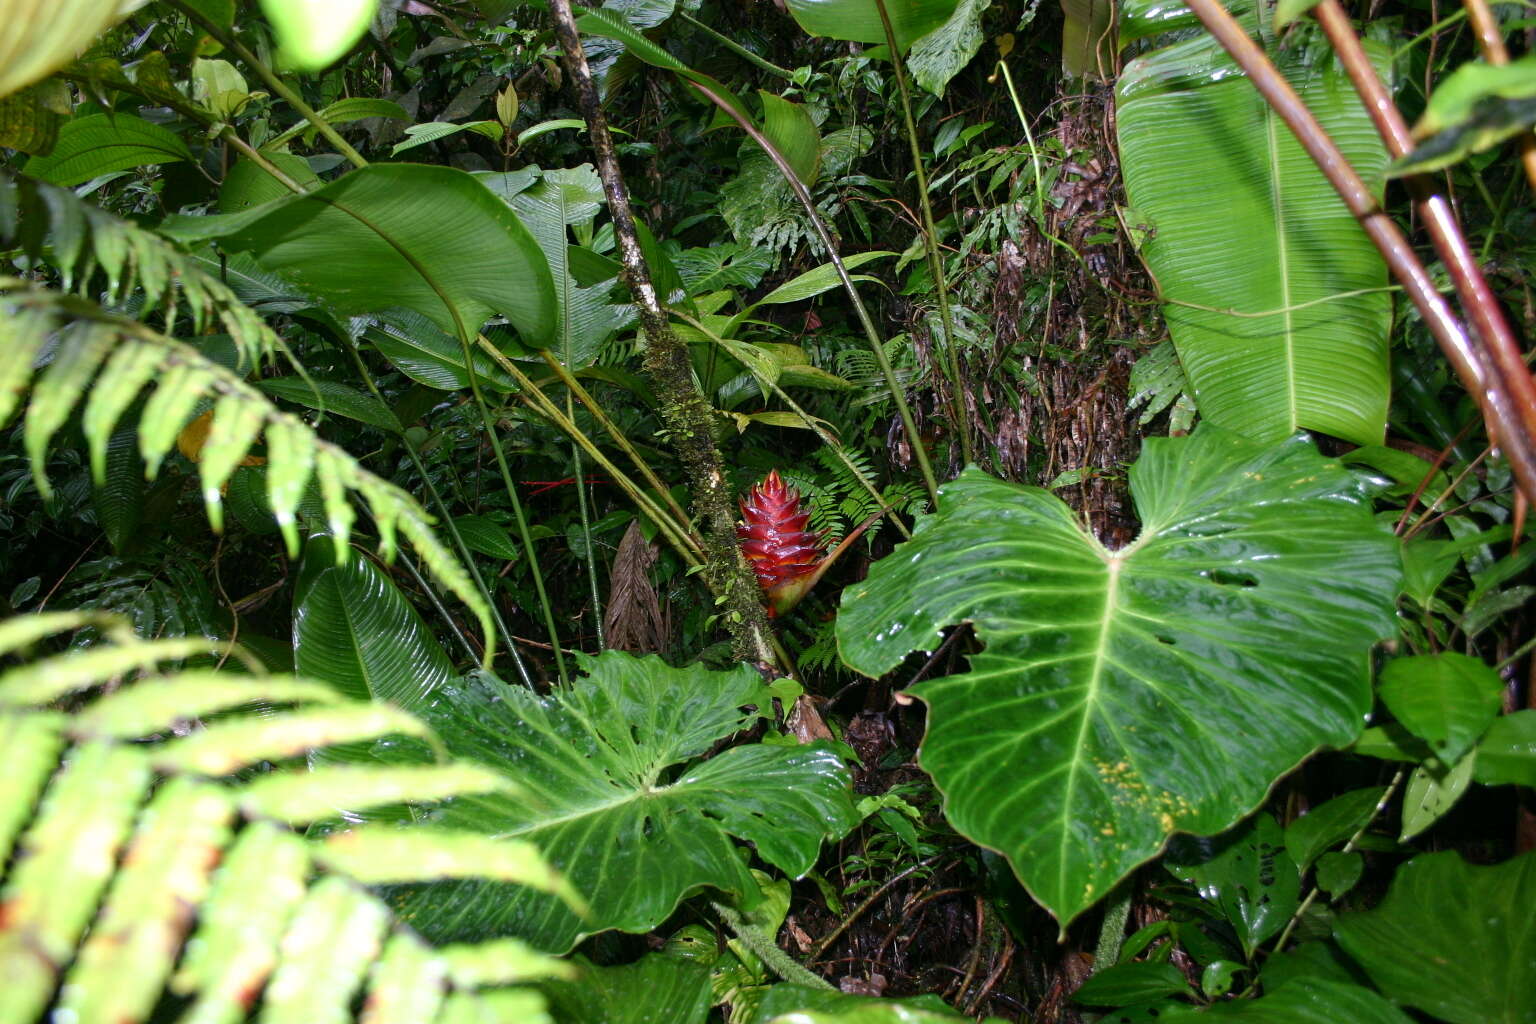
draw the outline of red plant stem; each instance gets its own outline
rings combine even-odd
[[[1280,72],[1218,0],[1186,0],[1192,10],[1286,124],[1358,220],[1412,300],[1467,390],[1478,402],[1493,438],[1499,442],[1521,487],[1528,496],[1536,496],[1536,388],[1516,348],[1498,354],[1498,334],[1480,333],[1502,322],[1502,316],[1484,284],[1485,305],[1475,301],[1468,307],[1481,336],[1470,336],[1435,287],[1431,277],[1396,224],[1383,211],[1361,178]],[[1451,274],[1458,282],[1476,262],[1446,261]],[[1367,102],[1374,116],[1381,116],[1380,105]]]
[[[1470,23],[1477,39],[1480,52],[1489,64],[1496,66],[1507,64],[1510,58],[1508,50],[1497,23],[1486,0],[1462,0]],[[1536,133],[1528,130],[1518,136],[1522,163],[1528,180],[1536,188]]]
[[[1461,305],[1484,349],[1483,358],[1493,365],[1494,379],[1506,385],[1526,438],[1536,437],[1536,390],[1519,345],[1465,237],[1447,197],[1436,189],[1434,179],[1427,175],[1413,175],[1405,179],[1436,250],[1452,278]],[[1409,128],[1368,58],[1348,16],[1338,0],[1324,0],[1313,11],[1334,48],[1393,159],[1403,157],[1414,147]],[[1509,443],[1505,443],[1505,454],[1514,462]],[[1469,9],[1481,0],[1468,0]]]

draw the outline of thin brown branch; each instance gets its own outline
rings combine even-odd
[[[627,193],[606,120],[577,30],[570,0],[549,0],[555,31],[588,128],[600,178],[607,196],[621,265],[621,277],[633,297],[646,343],[644,367],[658,396],[662,419],[687,474],[692,496],[700,515],[707,550],[706,570],[717,593],[722,594],[724,619],[738,657],[772,667],[776,660],[758,585],[737,544],[734,499],[714,437],[715,412],[698,388],[685,344],[677,337],[659,300],[642,253]]]
[[[1402,284],[1467,390],[1479,403],[1492,436],[1499,442],[1521,487],[1530,496],[1536,496],[1536,387],[1517,350],[1502,352],[1496,328],[1504,319],[1490,293],[1467,308],[1478,331],[1470,335],[1435,288],[1433,280],[1400,229],[1382,209],[1359,175],[1274,64],[1218,0],[1189,0],[1188,6],[1244,72],[1325,175],[1381,253],[1390,270]],[[1447,264],[1459,287],[1482,279],[1469,276],[1476,266],[1469,253],[1467,261]],[[1366,101],[1376,118],[1387,114],[1379,105]],[[1347,68],[1351,63],[1341,52]]]

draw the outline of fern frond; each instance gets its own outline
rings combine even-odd
[[[282,339],[221,280],[203,269],[201,263],[155,233],[120,219],[77,197],[72,191],[25,178],[14,179],[0,173],[0,246],[12,246],[58,270],[63,289],[84,294],[97,287],[105,305],[119,305],[135,294],[142,296],[142,317],[158,309],[166,331],[174,333],[178,316],[189,317],[193,334],[206,333],[215,322],[233,339],[244,366],[253,367],[268,359],[282,356],[303,372]],[[0,411],[7,393],[5,371],[0,370]]]
[[[98,483],[105,465],[107,445],[120,419],[145,387],[153,385],[138,424],[140,451],[152,478],[201,401],[213,401],[213,421],[198,457],[201,484],[209,519],[216,530],[222,527],[221,490],[261,436],[267,438],[268,500],[292,556],[298,553],[297,509],[310,480],[316,481],[339,556],[344,557],[355,517],[350,495],[360,495],[377,523],[382,556],[392,559],[398,534],[404,536],[437,579],[477,615],[491,656],[492,627],[489,605],[466,571],[430,529],[433,520],[409,494],[364,469],[348,452],[319,438],[305,422],[278,409],[264,393],[192,347],[76,296],[68,296],[13,278],[0,278],[0,367],[0,425],[4,425],[36,373],[22,434],[40,493],[51,493],[44,468],[47,445],[76,407],[83,405],[82,423]],[[52,358],[39,372],[33,369],[48,349]]]
[[[33,1024],[51,1011],[56,1019],[131,1023],[146,1020],[169,993],[189,1003],[181,1020],[198,1024],[235,1024],[249,1018],[258,999],[263,1022],[350,1021],[362,989],[362,1022],[496,1020],[486,1002],[518,1001],[528,1020],[546,1020],[541,995],[529,989],[497,987],[572,975],[575,967],[510,940],[433,949],[404,926],[366,886],[465,877],[495,878],[553,891],[579,909],[580,900],[531,845],[427,828],[349,827],[309,840],[287,827],[338,821],[342,810],[416,804],[518,787],[487,767],[449,762],[389,767],[328,766],[311,773],[297,757],[319,746],[404,735],[435,739],[420,722],[396,708],[350,700],[322,684],[281,676],[240,677],[205,671],[153,675],[162,662],[183,656],[185,641],[146,642],[92,612],[0,621],[0,646],[16,649],[89,624],[118,640],[13,669],[0,676],[0,734],[8,764],[0,779],[0,865],[8,865],[0,892],[0,977],[0,1023]],[[113,692],[66,713],[43,706],[52,696],[108,682],[119,684]],[[219,723],[178,736],[204,715],[218,713]],[[275,761],[280,766],[253,774],[250,767]],[[70,680],[68,687],[37,685],[54,678]]]

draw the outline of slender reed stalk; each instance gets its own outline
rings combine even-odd
[[[960,439],[963,462],[968,463],[974,461],[969,426],[967,421],[947,282],[930,200],[926,171],[912,110],[911,99],[903,62],[885,0],[874,0],[881,19],[901,102],[905,131],[912,159],[923,223],[924,248],[937,296],[944,339],[945,372],[949,378],[952,426]]]

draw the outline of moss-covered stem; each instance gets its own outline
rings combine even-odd
[[[658,299],[641,250],[625,186],[606,121],[576,27],[570,0],[549,0],[555,30],[589,133],[613,222],[623,280],[633,297],[646,341],[644,368],[658,397],[663,423],[686,471],[693,500],[699,512],[706,550],[705,570],[723,604],[724,619],[738,657],[768,665],[776,663],[758,584],[737,544],[734,497],[714,435],[715,415],[697,386],[686,346],[676,335]]]

